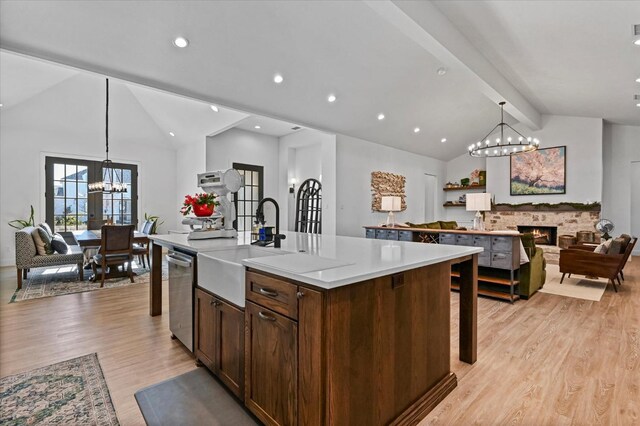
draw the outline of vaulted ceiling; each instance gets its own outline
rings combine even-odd
[[[47,59],[200,100],[250,114],[282,119],[288,123],[350,135],[445,160],[458,156],[469,144],[492,128],[498,117],[497,101],[506,100],[512,118],[534,129],[541,125],[540,113],[601,117],[615,122],[640,125],[640,111],[631,100],[639,85],[633,81],[640,76],[639,47],[632,44],[631,26],[640,22],[640,2],[532,2],[429,2],[219,1],[165,1],[161,2],[61,1],[35,2],[1,1],[0,6],[0,48]],[[156,103],[155,95],[135,95],[165,131],[198,115],[185,108],[182,114],[169,113]],[[171,41],[180,34],[191,41],[186,49],[177,49]],[[9,105],[17,95],[0,94],[0,101]],[[273,77],[277,72],[285,76],[283,84],[274,84]],[[331,92],[338,97],[334,104],[326,101]],[[63,77],[64,73],[50,77],[52,82]],[[250,116],[244,126],[253,126]],[[375,118],[384,112],[385,120]]]

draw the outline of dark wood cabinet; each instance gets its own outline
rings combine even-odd
[[[196,288],[195,293],[195,320],[194,353],[197,359],[201,361],[204,365],[212,371],[215,371],[215,358],[216,346],[215,342],[216,338],[215,333],[216,314],[214,304],[217,300],[210,294]]]
[[[197,359],[218,376],[223,383],[242,400],[244,384],[244,314],[242,310],[200,289],[195,290],[195,338],[194,351]]]
[[[298,377],[298,326],[297,322],[271,310],[248,301],[245,310],[246,332],[246,379],[245,404],[260,420],[269,425],[297,425]]]

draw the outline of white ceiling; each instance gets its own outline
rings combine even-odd
[[[302,128],[295,130],[292,128],[297,126],[296,124],[261,116],[251,115],[233,127],[276,137],[281,137],[294,132],[302,130]],[[256,129],[255,126],[260,126],[260,129]]]
[[[496,65],[505,76],[541,113],[603,118],[610,122],[631,125],[640,125],[640,111],[633,99],[633,94],[640,94],[640,85],[634,81],[640,77],[640,47],[633,44],[633,24],[640,24],[640,1],[448,1],[433,2],[484,56]]]
[[[280,118],[289,123],[350,135],[445,160],[455,157],[495,125],[499,114],[495,101],[505,99],[514,107],[508,112],[535,127],[538,112],[600,117],[617,122],[640,125],[640,109],[627,103],[638,90],[635,78],[640,77],[639,48],[631,44],[630,22],[640,23],[639,2],[435,2],[365,2],[279,1],[161,2],[59,1],[35,2],[1,1],[0,6],[0,47],[49,59],[258,115]],[[164,131],[177,125],[168,120],[176,115],[147,95],[136,96]],[[178,49],[170,42],[179,34],[191,40],[187,49]],[[284,74],[285,82],[278,86],[271,80],[276,72]],[[252,116],[240,124],[255,132]],[[330,92],[339,98],[333,105],[325,101]],[[449,71],[442,77],[436,73],[442,66]],[[375,118],[380,111],[387,115],[382,122]],[[205,131],[210,123],[201,123]]]

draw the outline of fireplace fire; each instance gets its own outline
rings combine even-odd
[[[557,245],[557,226],[524,226],[518,225],[518,231],[521,233],[532,233],[534,237],[535,243],[539,245],[548,245],[553,246]]]

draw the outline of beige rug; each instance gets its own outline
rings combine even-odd
[[[606,289],[608,280],[604,279],[588,279],[583,276],[572,275],[569,279],[567,275],[561,285],[560,280],[562,275],[559,271],[559,265],[547,264],[546,268],[547,274],[546,282],[543,287],[539,292],[593,301],[600,301]]]
[[[91,291],[148,283],[150,279],[150,269],[140,267],[134,260],[133,265],[133,271],[137,274],[134,278],[134,283],[131,283],[129,277],[105,280],[104,288],[100,288],[100,281],[94,282],[88,281],[93,271],[85,269],[84,273],[85,281],[78,281],[77,266],[71,265],[36,268],[32,269],[20,290],[16,290],[10,302],[11,303],[34,299]],[[163,280],[168,278],[167,263],[163,262],[162,272]]]

